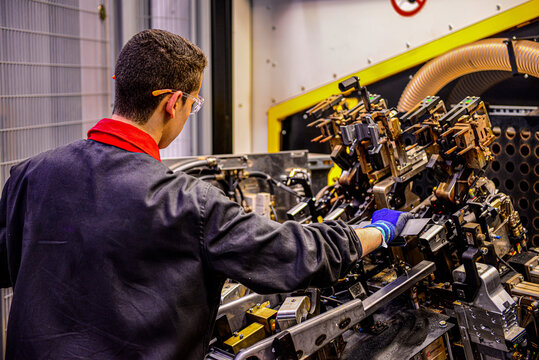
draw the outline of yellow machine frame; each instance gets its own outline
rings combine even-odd
[[[342,78],[321,87],[275,105],[268,110],[268,152],[280,152],[281,122],[287,117],[313,106],[320,101],[338,92],[338,83],[351,76],[359,76],[362,85],[368,85],[425,62],[455,48],[487,37],[519,25],[523,25],[539,16],[539,0],[532,0],[489,18],[424,45]]]

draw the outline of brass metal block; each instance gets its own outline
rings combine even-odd
[[[226,340],[224,343],[226,345],[236,354],[242,349],[248,347],[265,338],[266,334],[264,330],[264,326],[258,323],[253,323],[238,332],[233,336]]]
[[[268,307],[258,307],[260,308],[255,308],[247,310],[247,318],[249,322],[255,322],[260,324],[264,326],[264,329],[268,335],[272,333],[274,329],[274,324],[272,327],[272,323],[274,323],[277,312],[277,310],[272,309]]]

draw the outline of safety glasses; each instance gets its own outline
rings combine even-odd
[[[193,100],[193,104],[192,105],[190,114],[195,114],[199,111],[202,106],[204,102],[204,98],[198,96],[198,98],[191,95],[187,93],[182,92],[181,96],[189,99]],[[152,95],[154,96],[158,96],[164,94],[171,93],[180,92],[180,90],[166,89],[159,89],[161,90],[156,90],[152,91]]]

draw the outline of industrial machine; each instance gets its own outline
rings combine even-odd
[[[275,208],[275,189],[292,195],[295,203],[286,213],[286,219],[306,223],[337,219],[353,224],[367,225],[375,209],[388,208],[411,212],[414,216],[389,248],[381,248],[363,258],[347,276],[330,289],[305,289],[289,294],[262,295],[250,292],[240,284],[229,283],[225,288],[208,359],[419,359],[539,359],[539,332],[536,325],[539,312],[539,250],[533,247],[509,196],[499,191],[494,183],[483,174],[495,157],[489,147],[495,139],[486,106],[479,97],[467,97],[450,108],[437,96],[428,96],[405,114],[390,108],[382,96],[369,93],[355,77],[340,83],[341,93],[330,97],[307,111],[304,116],[321,134],[312,141],[330,142],[332,148],[331,159],[343,171],[335,181],[314,193],[308,168],[284,167],[282,177],[247,171],[237,164],[235,168],[216,166],[220,161],[206,159],[197,164],[205,168],[204,179],[223,181],[230,197],[238,199],[250,211],[238,182],[251,176],[272,184],[268,209]],[[426,173],[434,185],[425,197],[414,192],[414,183]],[[274,214],[269,216],[281,221],[285,219]]]

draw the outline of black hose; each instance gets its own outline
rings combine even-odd
[[[213,174],[209,174],[211,175],[206,175],[198,177],[199,180],[206,181],[210,181],[212,180],[217,181],[217,182],[220,186],[222,190],[226,193],[228,189],[228,184],[223,180],[219,180],[217,179],[217,175]]]
[[[181,172],[179,171],[185,172],[194,168],[205,166],[208,166],[210,162],[206,159],[204,160],[198,160],[186,163],[186,164],[181,165],[177,166],[179,167],[171,166],[171,170],[176,173],[177,172]]]
[[[271,180],[272,180],[271,176],[262,172],[256,171],[252,171],[254,172],[248,172],[248,177],[250,177],[262,179],[266,181],[268,185],[270,194],[273,195],[274,195],[274,186]]]
[[[216,180],[217,176],[213,174],[211,175],[206,175],[198,177],[198,179],[205,181],[212,180]]]
[[[272,184],[281,189],[299,198],[303,197],[300,195],[295,191],[289,187],[276,180],[269,175],[265,173],[258,171],[251,171],[247,173],[248,177],[253,177],[265,179],[268,183],[268,184]]]
[[[245,199],[242,189],[241,191],[241,187],[237,181],[235,184],[235,190],[236,188],[240,196],[240,200],[239,204],[242,206],[244,206]]]

